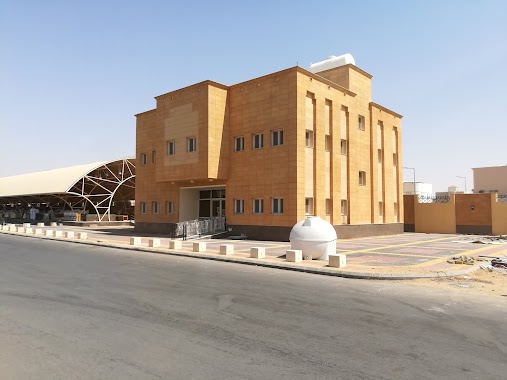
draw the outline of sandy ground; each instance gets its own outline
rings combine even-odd
[[[461,294],[469,294],[504,297],[507,303],[507,270],[495,270],[491,272],[483,269],[479,269],[469,274],[450,278],[421,279],[400,281],[409,285],[425,287],[439,288],[446,291],[455,291]]]

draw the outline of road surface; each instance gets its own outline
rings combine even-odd
[[[353,280],[228,263],[91,246],[0,234],[0,379],[339,379],[501,379],[507,372],[507,297],[466,297],[433,289],[418,288],[389,281]]]

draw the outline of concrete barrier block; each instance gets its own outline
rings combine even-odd
[[[54,232],[54,236],[57,237],[63,237],[63,231],[59,230],[55,230]]]
[[[43,230],[41,229],[37,229],[37,227],[34,231],[34,234],[37,235],[43,235]]]
[[[332,267],[342,268],[346,266],[346,255],[344,254],[334,254],[329,255],[329,266]]]
[[[16,232],[17,231],[17,227],[14,225],[10,225],[8,229],[8,231],[12,232]]]
[[[265,248],[263,247],[251,247],[250,252],[250,257],[253,258],[259,258],[257,259],[265,258]]]
[[[33,228],[31,227],[27,227],[29,228],[25,228],[25,233],[28,234],[33,234]]]
[[[178,240],[170,240],[169,243],[169,249],[182,249],[182,241]]]
[[[21,233],[25,233],[26,229],[25,227],[17,227],[16,230],[16,232]]]
[[[131,237],[130,240],[130,245],[136,246],[140,246],[141,244],[141,237]]]
[[[73,238],[75,237],[75,233],[72,231],[65,231],[64,233],[64,237],[67,238]]]
[[[44,230],[44,236],[53,236],[54,234],[54,230],[49,229],[45,229],[47,230]]]
[[[154,239],[149,239],[148,242],[149,247],[160,247],[161,244],[160,239],[156,238],[152,238]]]
[[[35,225],[38,227],[43,227],[46,225],[42,222],[40,222]]]
[[[55,222],[51,222],[50,225],[52,227],[56,227],[57,225],[57,223]]]
[[[224,244],[220,245],[220,254],[223,255],[233,255],[234,253],[234,245],[232,244]]]
[[[85,232],[78,232],[77,234],[77,238],[80,240],[86,240],[87,238],[87,233]]]
[[[31,224],[30,223],[24,223],[21,225],[25,228],[27,228],[31,227]]]
[[[5,231],[3,230],[7,231],[8,230],[8,226],[6,225],[0,225],[0,230]]]
[[[204,242],[194,242],[193,245],[193,251],[196,252],[202,252],[206,251],[206,243]]]
[[[287,250],[286,253],[286,260],[290,262],[301,262],[302,260],[302,251],[300,250]]]

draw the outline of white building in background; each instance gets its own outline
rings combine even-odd
[[[433,196],[433,191],[432,184],[428,183],[419,182],[415,182],[415,190],[414,187],[414,182],[404,182],[403,185],[403,194],[406,195],[413,195],[415,194],[419,196],[425,197],[429,197]]]

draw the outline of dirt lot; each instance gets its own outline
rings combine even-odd
[[[407,280],[403,282],[409,285],[426,287],[439,288],[446,291],[454,291],[465,294],[470,293],[481,295],[505,297],[507,303],[507,270],[495,270],[491,272],[483,269],[479,269],[467,275],[450,278],[419,279],[415,280]]]

